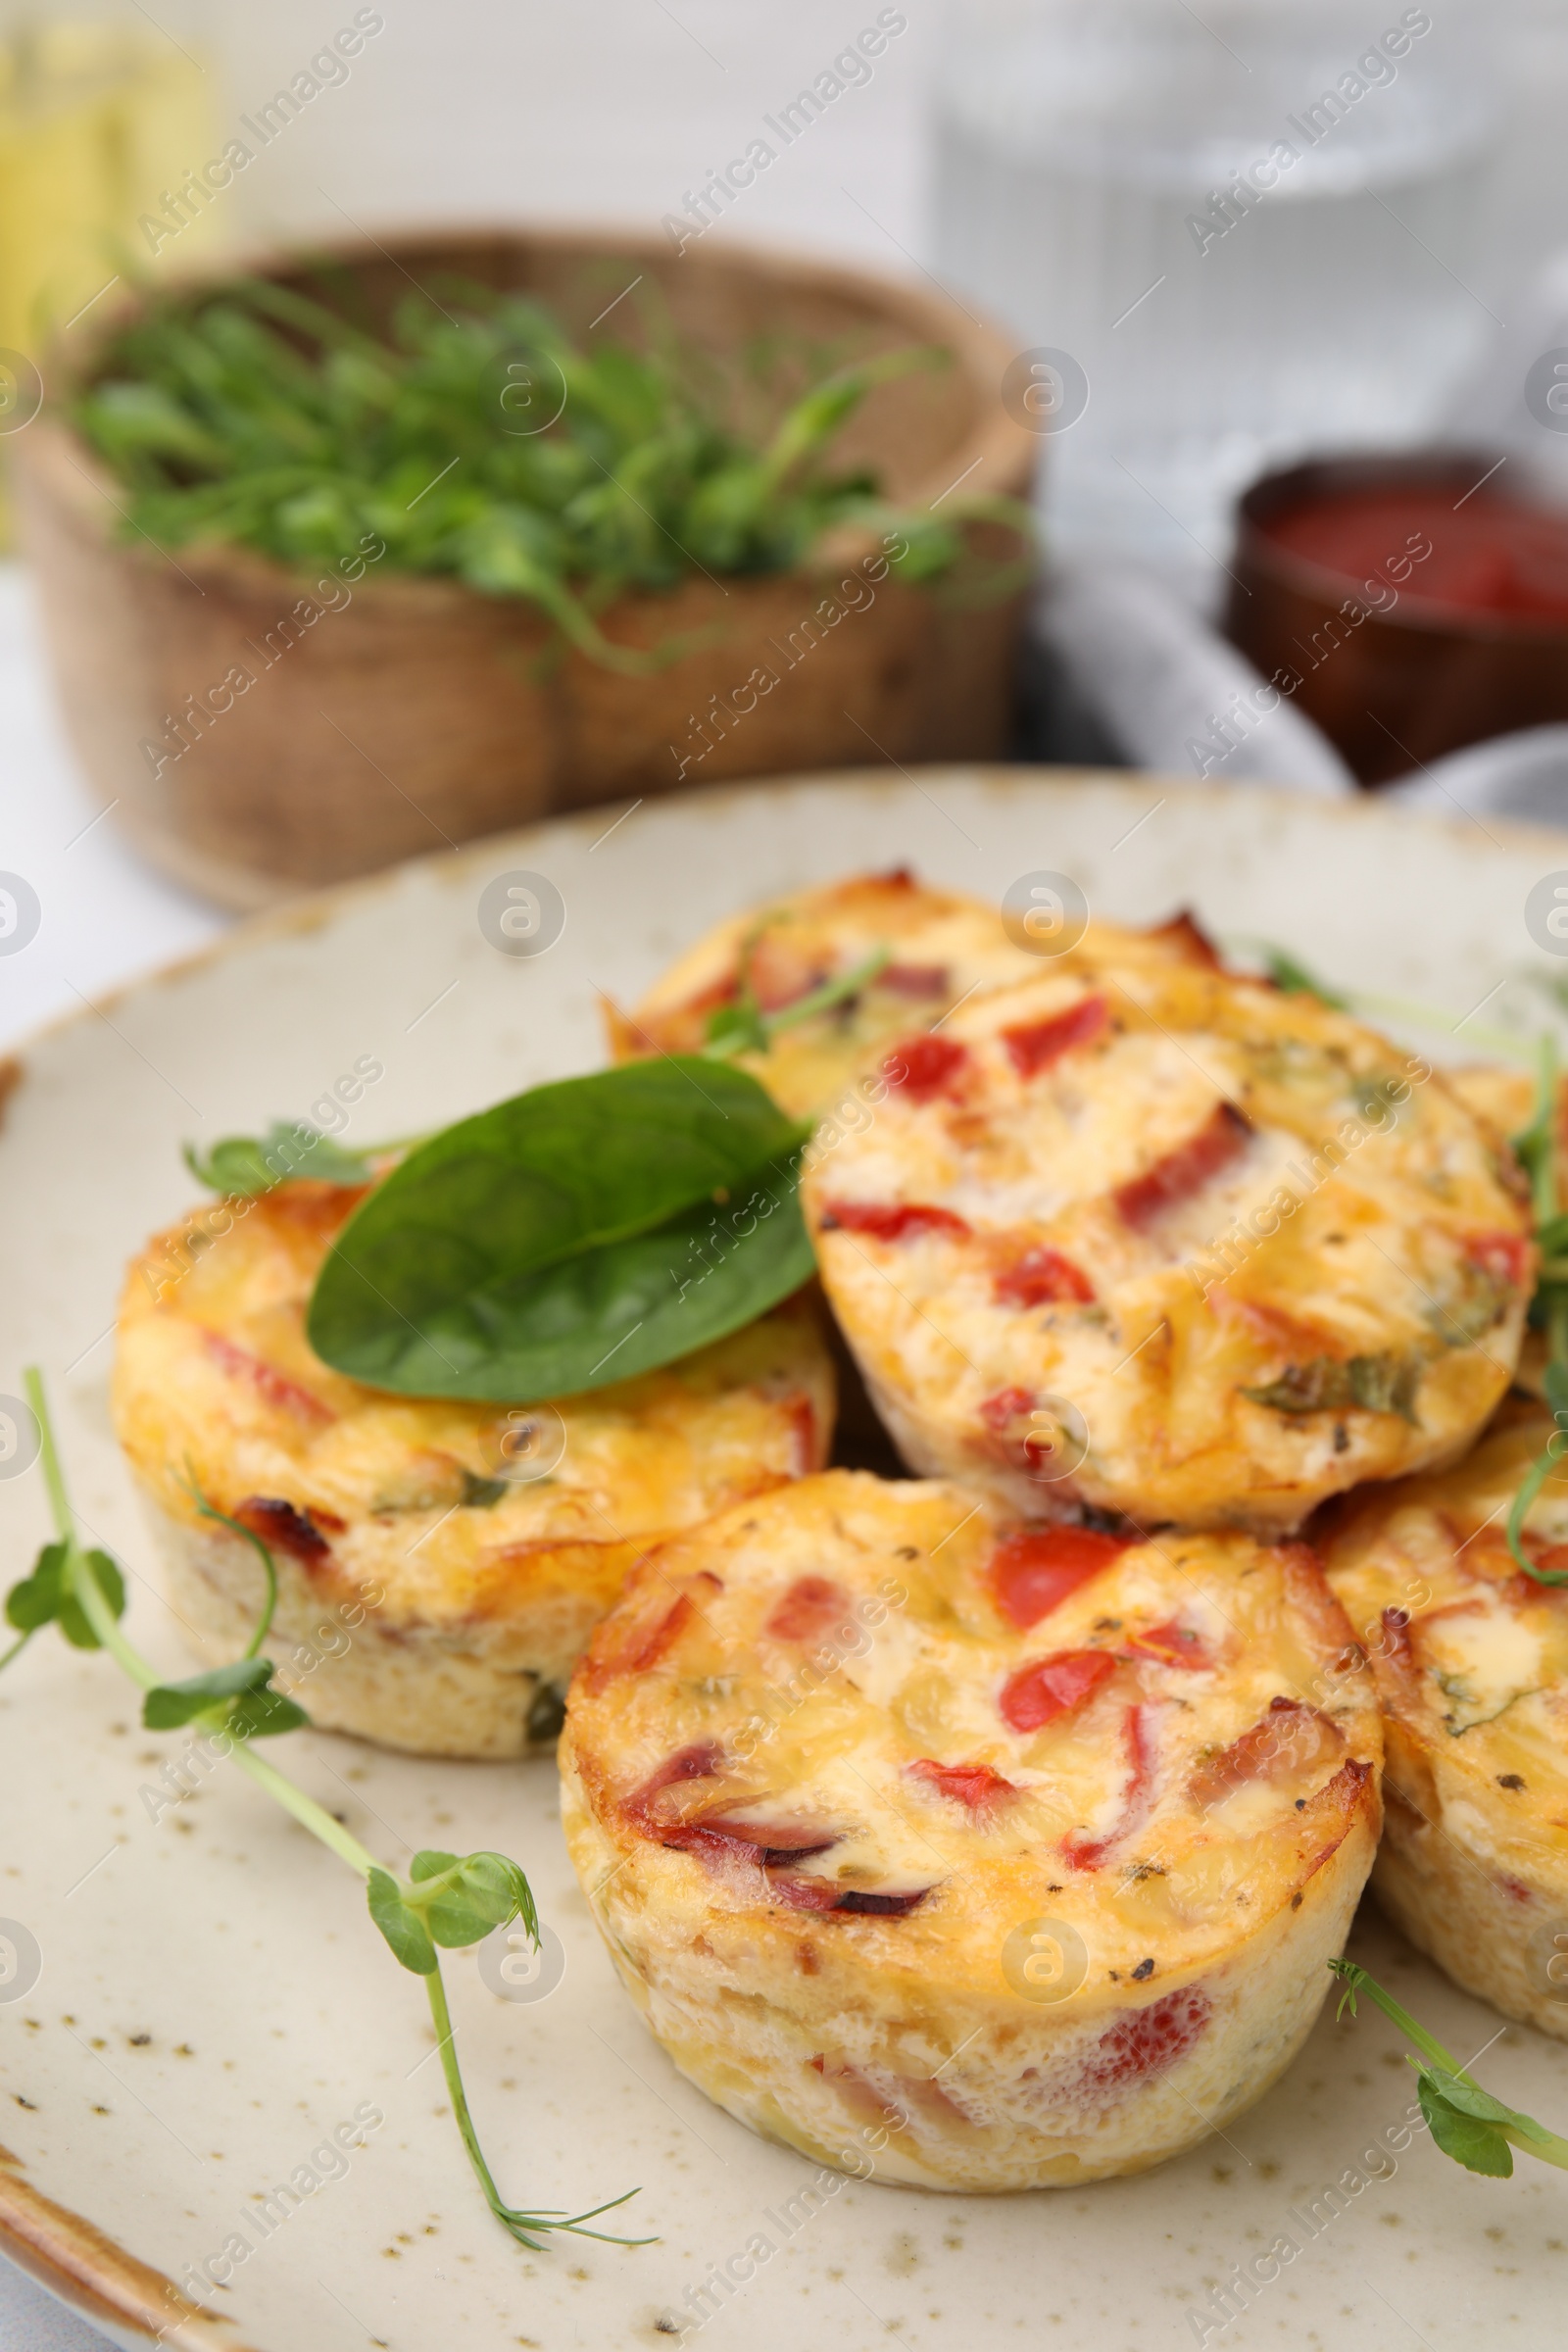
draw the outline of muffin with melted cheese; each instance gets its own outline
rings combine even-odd
[[[279,1601],[266,1652],[316,1722],[417,1753],[509,1758],[555,1740],[567,1678],[592,1629],[650,1542],[822,1465],[832,1437],[833,1374],[816,1316],[803,1298],[672,1366],[553,1405],[520,1408],[403,1397],[361,1386],[321,1363],[305,1339],[304,1313],[319,1262],[360,1194],[296,1180],[251,1202],[229,1201],[156,1239],[129,1271],[122,1301],[114,1391],[115,1424],[166,1550],[173,1607],[218,1661],[240,1653],[262,1608],[263,1571],[251,1544],[199,1513],[198,1494],[265,1539],[277,1566]]]
[[[1516,1066],[1481,1063],[1456,1065],[1444,1073],[1454,1094],[1481,1119],[1509,1139],[1522,1133],[1533,1121],[1537,1100],[1537,1082],[1528,1070]],[[1560,1110],[1568,1107],[1568,1094],[1564,1095]]]
[[[1145,932],[1093,921],[1068,956],[1049,958],[1013,943],[996,906],[965,895],[928,888],[899,869],[802,891],[731,917],[707,934],[665,972],[629,1016],[609,1009],[610,1042],[616,1058],[703,1052],[713,1016],[729,1015],[744,998],[764,1014],[788,1016],[765,1052],[750,1051],[736,1056],[793,1116],[856,1116],[855,1080],[875,1050],[916,1028],[933,1026],[973,992],[1024,979],[1055,964],[1179,962],[1213,966],[1216,953],[1187,913]],[[854,997],[796,1018],[811,996],[883,956]]]
[[[1388,1821],[1373,1882],[1378,1897],[1415,1943],[1463,1986],[1507,2014],[1568,2040],[1568,1589],[1543,1584],[1517,1568],[1502,1532],[1523,1476],[1552,1435],[1552,1422],[1536,1407],[1514,1404],[1463,1464],[1441,1475],[1412,1479],[1348,1503],[1325,1549],[1329,1579],[1369,1654],[1386,1719]],[[1547,1573],[1568,1571],[1568,1471],[1550,1476],[1527,1516],[1522,1548]]]
[[[960,1487],[831,1471],[737,1508],[653,1554],[596,1634],[572,1684],[561,1754],[568,1849],[619,1974],[653,2033],[684,2073],[735,2118],[818,2161],[894,2182],[982,2192],[1078,2183],[1146,2168],[1190,2145],[1257,2097],[1291,2061],[1317,2012],[1377,1841],[1381,1739],[1375,1694],[1312,1553],[1300,1544],[1269,1548],[1236,1533],[1134,1543],[1084,1529],[1019,1530]]]
[[[1463,1107],[1443,1078],[1318,1000],[1199,966],[1054,970],[971,1000],[933,1034],[911,1034],[884,1055],[865,1125],[810,1152],[803,1193],[826,1293],[883,1420],[911,1468],[971,1479],[1026,1516],[1066,1517],[1086,1504],[1150,1521],[1290,1532],[1330,1494],[1455,1458],[1483,1427],[1516,1366],[1536,1259],[1523,1179],[1501,1135]]]
[[[1476,1064],[1457,1067],[1445,1074],[1461,1101],[1501,1137],[1511,1139],[1521,1136],[1534,1125],[1539,1098],[1537,1078],[1520,1067]],[[1515,1386],[1541,1399],[1544,1397],[1544,1379],[1548,1359],[1546,1333],[1537,1321],[1526,1331],[1515,1375]],[[1556,1146],[1560,1166],[1568,1166],[1568,1082],[1560,1084],[1557,1098]]]

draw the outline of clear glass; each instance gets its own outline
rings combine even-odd
[[[1028,348],[1066,351],[1088,377],[1088,407],[1048,416],[1047,514],[1057,544],[1129,552],[1189,572],[1225,554],[1233,496],[1267,466],[1314,449],[1418,441],[1432,426],[1494,323],[1485,284],[1489,195],[1498,146],[1504,63],[1497,38],[1479,39],[1462,0],[1407,8],[1393,0],[964,0],[950,16],[936,87],[934,255],[943,277],[974,296]]]

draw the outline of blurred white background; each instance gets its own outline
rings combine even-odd
[[[646,221],[680,208],[684,194],[730,157],[877,17],[880,0],[800,0],[788,8],[732,0],[581,0],[573,7],[529,0],[388,0],[384,31],[368,42],[346,86],[323,93],[235,186],[251,232],[330,233],[343,208],[368,223],[495,217]],[[865,84],[848,91],[765,172],[713,232],[803,242],[897,269],[926,258],[921,132],[927,78],[939,35],[939,10],[915,0]],[[270,96],[355,9],[326,10],[318,0],[277,0],[265,10],[219,6],[209,20],[237,112]]]

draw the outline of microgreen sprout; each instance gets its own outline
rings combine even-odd
[[[1335,989],[1322,980],[1292,953],[1266,941],[1249,940],[1235,943],[1259,955],[1266,977],[1285,994],[1310,994],[1335,1010],[1368,1013],[1461,1038],[1478,1049],[1492,1051],[1511,1060],[1528,1059],[1531,1054],[1530,1039],[1515,1031],[1477,1025],[1469,1015],[1457,1017],[1423,1002],[1397,995],[1352,989]]]
[[[1340,1957],[1327,1964],[1345,1984],[1336,2016],[1356,2015],[1357,1993],[1364,1991],[1423,2055],[1408,2062],[1417,2069],[1417,2094],[1434,2141],[1442,2152],[1474,2173],[1499,2178],[1513,2175],[1513,2147],[1559,2168],[1568,2170],[1568,2139],[1549,2132],[1533,2119],[1498,2102],[1357,1963]]]
[[[384,334],[365,332],[335,306],[270,280],[239,277],[220,286],[155,297],[109,343],[94,377],[72,402],[74,421],[118,479],[125,531],[164,546],[237,542],[298,568],[377,544],[394,569],[454,576],[481,594],[530,603],[565,645],[618,673],[642,677],[679,658],[691,639],[641,648],[606,634],[599,617],[623,593],[664,593],[693,578],[778,573],[806,560],[831,531],[896,533],[895,576],[910,584],[963,571],[966,520],[997,520],[1027,541],[1030,516],[1015,501],[960,494],[939,514],[892,507],[866,466],[828,466],[829,445],[869,392],[896,377],[952,364],[949,351],[922,346],[855,359],[842,350],[778,352],[791,370],[762,370],[760,352],[737,354],[751,390],[650,317],[617,340],[621,319],[583,347],[542,302],[455,282],[403,301]],[[994,594],[1011,593],[1018,566],[990,563]]]
[[[347,1152],[328,1136],[307,1123],[275,1121],[261,1137],[232,1136],[219,1140],[204,1152],[188,1143],[183,1150],[184,1162],[200,1183],[231,1199],[258,1199],[285,1181],[298,1177],[353,1189],[369,1185],[384,1171],[384,1162],[404,1153],[423,1138],[403,1138]]]
[[[765,925],[760,925],[741,950],[736,996],[709,1015],[704,1053],[707,1057],[722,1060],[747,1050],[765,1054],[775,1037],[817,1015],[851,1002],[874,980],[892,958],[892,948],[880,943],[856,964],[775,1010],[763,1011],[758,999],[751,967],[756,943]]]
[[[271,1549],[254,1529],[217,1508],[202,1492],[187,1456],[186,1485],[198,1516],[221,1525],[256,1551],[263,1573],[265,1596],[263,1608],[243,1655],[246,1660],[257,1656],[271,1625],[277,1598],[277,1580]]]
[[[1318,979],[1303,963],[1288,951],[1260,942],[1267,977],[1284,994],[1310,994],[1334,1009],[1346,1010],[1349,1008],[1349,999]]]
[[[540,1930],[534,1898],[523,1870],[497,1852],[417,1851],[404,1880],[385,1870],[348,1829],[249,1744],[305,1725],[310,1719],[296,1703],[270,1688],[274,1665],[258,1654],[275,1604],[277,1577],[270,1549],[257,1534],[212,1504],[190,1481],[197,1511],[253,1544],[267,1579],[264,1610],[242,1658],[181,1681],[167,1683],[122,1631],[124,1581],[108,1553],[82,1546],[69,1498],[40,1375],[29,1367],[24,1385],[40,1432],[40,1459],[57,1539],[43,1547],[31,1575],[12,1588],[5,1614],[21,1636],[0,1660],[3,1666],[47,1623],[54,1622],[74,1646],[105,1648],[143,1693],[143,1724],[149,1731],[194,1726],[220,1745],[222,1753],[365,1881],[369,1916],[401,1966],[423,1978],[449,2095],[467,2158],[493,2215],[516,2241],[538,2252],[554,2230],[624,2245],[655,2242],[616,2238],[586,2226],[638,2193],[635,2189],[579,2215],[562,2209],[520,2210],[505,2203],[480,2146],[457,2058],[438,1947],[466,1948],[515,1919],[537,1949]]]

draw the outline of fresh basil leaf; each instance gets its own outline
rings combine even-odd
[[[678,1358],[751,1321],[810,1278],[814,1263],[788,1176],[774,1170],[763,1187],[770,1212],[742,1240],[707,1202],[661,1227],[518,1282],[490,1302],[494,1337],[484,1331],[465,1300],[447,1317],[432,1317],[427,1335],[403,1329],[387,1334],[397,1357],[355,1375],[380,1386],[423,1396],[488,1396],[501,1402],[567,1396],[624,1380]]]
[[[353,1188],[373,1182],[374,1170],[364,1156],[344,1152],[335,1142],[307,1123],[273,1122],[262,1138],[231,1137],[219,1141],[204,1156],[188,1144],[183,1151],[186,1163],[200,1182],[229,1197],[257,1198],[288,1178],[305,1177]]]
[[[1474,2173],[1498,2178],[1510,2178],[1514,2169],[1511,2148],[1494,2123],[1462,2110],[1452,2102],[1432,2073],[1423,2073],[1418,2082],[1418,2098],[1434,2141],[1441,2151]]]
[[[694,1056],[652,1059],[535,1089],[449,1129],[419,1148],[357,1207],[321,1267],[310,1304],[308,1336],[322,1360],[366,1383],[403,1394],[517,1402],[603,1387],[685,1355],[757,1317],[810,1277],[813,1263],[788,1162],[808,1132],[782,1113],[753,1077],[723,1064]]]
[[[421,1918],[405,1903],[395,1880],[385,1870],[373,1869],[368,1874],[367,1896],[369,1915],[401,1965],[412,1972],[428,1976],[439,1966],[436,1951]]]

